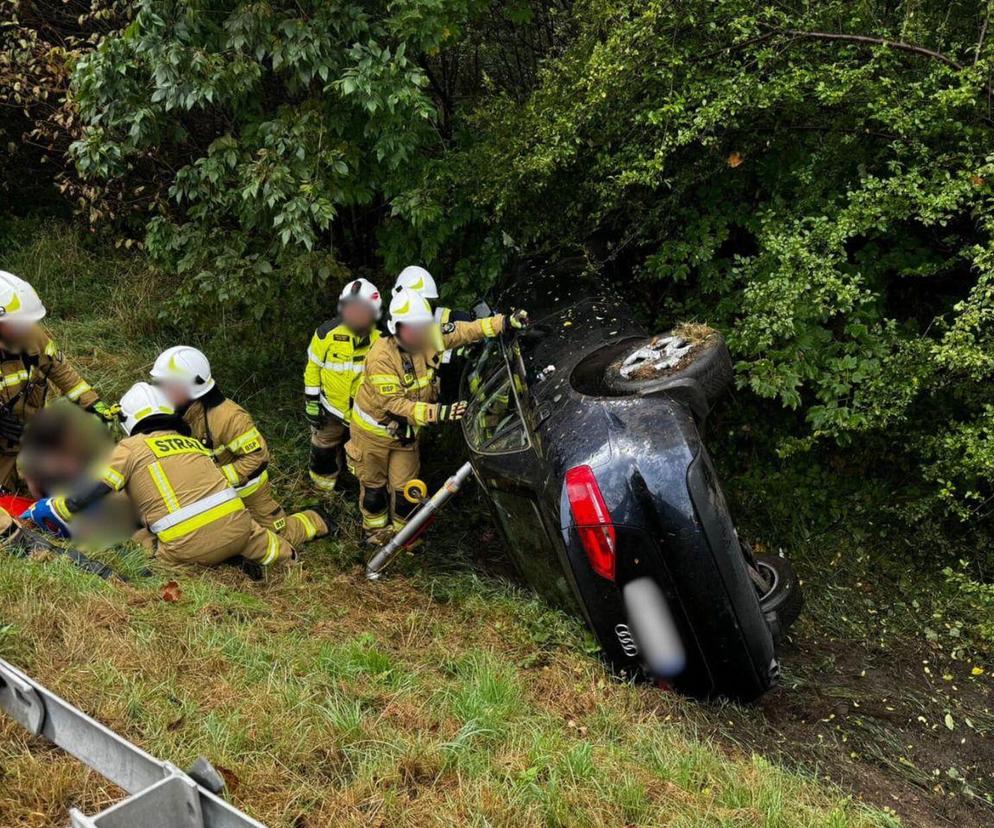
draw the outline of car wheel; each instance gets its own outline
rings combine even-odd
[[[698,330],[704,326],[696,326],[690,331],[678,328],[642,341],[636,341],[608,366],[604,375],[605,385],[612,393],[622,395],[634,394],[670,381],[693,379],[700,385],[709,404],[713,404],[730,385],[733,375],[731,358],[726,344],[721,334],[711,329]]]
[[[803,595],[798,578],[792,566],[786,558],[772,555],[756,557],[755,566],[760,578],[756,578],[761,608],[767,619],[776,642],[780,642],[789,628],[797,619],[803,606]]]

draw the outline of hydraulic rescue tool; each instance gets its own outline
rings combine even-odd
[[[420,500],[420,505],[409,519],[407,524],[387,543],[378,549],[366,565],[366,577],[370,580],[379,580],[387,566],[402,549],[410,548],[425,530],[437,511],[457,493],[472,473],[472,465],[466,461],[430,499],[424,500],[428,488],[420,481],[411,481],[405,488],[405,498]]]

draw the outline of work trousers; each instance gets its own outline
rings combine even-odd
[[[388,441],[369,434],[360,428],[355,428],[345,448],[349,468],[360,482],[360,510],[362,514],[364,528],[369,532],[380,530],[391,525],[395,529],[403,528],[415,506],[403,496],[403,487],[407,482],[417,477],[420,469],[419,449],[417,444],[401,447],[394,441]]]
[[[331,417],[319,428],[311,427],[311,446],[309,474],[314,488],[320,492],[332,492],[335,488],[342,464],[342,446],[349,434],[348,426],[336,418]]]
[[[316,538],[322,537],[328,533],[329,528],[319,514],[312,509],[288,515],[284,509],[275,499],[272,493],[271,485],[268,481],[250,495],[243,497],[243,501],[256,523],[264,528],[274,530],[287,540],[294,548],[299,549],[301,545]]]

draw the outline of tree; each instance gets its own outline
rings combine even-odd
[[[184,312],[209,315],[246,306],[260,318],[344,269],[418,262],[441,266],[447,288],[467,296],[484,290],[513,251],[581,249],[612,274],[651,324],[662,329],[681,317],[707,320],[725,331],[737,360],[738,382],[767,406],[796,413],[796,421],[777,445],[784,456],[825,446],[867,458],[906,518],[942,510],[969,520],[986,514],[994,492],[994,229],[992,223],[994,61],[988,3],[789,2],[762,5],[742,0],[518,0],[512,3],[453,0],[185,3],[141,0],[133,23],[80,61],[73,86],[86,127],[73,152],[81,175],[121,191],[152,257],[182,279],[177,301]]]
[[[524,97],[491,94],[467,117],[474,135],[436,164],[428,164],[410,199],[452,207],[438,211],[444,227],[471,208],[483,217],[481,246],[507,233],[525,248],[577,246],[627,281],[623,286],[659,329],[687,316],[710,321],[725,331],[736,356],[739,385],[800,414],[801,429],[779,444],[785,454],[825,444],[848,447],[889,470],[904,513],[917,515],[938,503],[964,518],[987,514],[994,476],[994,303],[992,68],[989,4],[848,2],[756,4],[737,0],[666,2],[583,0],[572,9],[572,40],[543,64],[536,88]]]
[[[456,36],[471,3],[467,0],[426,0],[422,2],[181,2],[142,0],[132,24],[79,63],[74,90],[86,128],[72,150],[81,175],[99,181],[128,181],[134,200],[149,216],[143,239],[153,260],[184,278],[177,300],[186,313],[215,313],[217,302],[229,308],[248,308],[256,318],[271,313],[288,291],[308,289],[343,271],[343,258],[353,267],[369,263],[370,240],[393,198],[409,183],[427,148],[438,142],[427,78],[414,55],[436,51]]]

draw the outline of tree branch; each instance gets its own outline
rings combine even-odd
[[[934,60],[958,71],[966,70],[966,66],[945,54],[915,44],[873,36],[831,32],[808,31],[789,29],[773,29],[771,33],[777,33],[796,39],[820,40],[853,43],[858,45],[879,46]],[[981,86],[990,99],[994,94],[994,86],[989,81]],[[755,41],[754,39],[741,45],[747,45]],[[739,48],[737,45],[728,48]]]
[[[812,39],[848,42],[865,45],[876,45],[925,57],[937,61],[957,70],[961,70],[965,68],[962,64],[942,53],[913,44],[877,37],[842,33],[822,32],[816,32],[787,29],[779,31],[783,34],[803,39]]]
[[[990,3],[988,3],[984,21],[980,31],[975,53],[974,66],[979,60],[984,43],[990,19]]]

